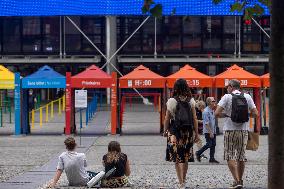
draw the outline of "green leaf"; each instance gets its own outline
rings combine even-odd
[[[250,9],[251,8],[247,8],[246,10],[245,8],[244,17],[243,19],[246,20],[251,20],[252,16]]]
[[[262,15],[264,12],[264,8],[257,4],[255,4],[252,8],[252,14],[255,15]]]
[[[159,18],[162,17],[162,4],[157,4],[152,8],[150,10],[150,14],[151,12],[152,16]]]
[[[142,9],[142,13],[145,14],[150,10],[145,6],[143,6]]]
[[[216,5],[222,2],[224,0],[213,0],[213,3]]]
[[[271,9],[272,4],[271,0],[258,0],[260,3],[266,6],[270,9]]]
[[[242,11],[245,6],[245,2],[241,3],[235,2],[237,3],[232,4],[231,7],[231,12],[238,11],[238,12],[242,12]]]

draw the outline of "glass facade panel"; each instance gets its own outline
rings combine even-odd
[[[227,54],[234,53],[235,49],[235,30],[239,33],[238,29],[239,17],[237,17],[235,26],[235,16],[192,16],[188,17],[174,16],[167,16],[157,20],[157,54],[188,54],[222,53]],[[53,17],[2,17],[0,20],[0,52],[4,54],[59,54],[60,36],[60,17],[57,16]],[[119,52],[121,54],[154,54],[155,38],[155,19],[151,17],[147,21]],[[241,50],[242,54],[249,53],[269,53],[269,38],[253,23],[244,22],[241,17]],[[105,17],[91,16],[71,16],[71,18],[104,53],[105,50]],[[97,52],[72,24],[69,20],[65,18],[65,42],[66,54],[97,54]],[[146,17],[132,16],[122,16],[117,18],[117,48],[121,45],[143,21]],[[270,17],[258,17],[257,20],[269,35],[270,33]],[[63,16],[62,18],[62,33],[64,31]],[[62,35],[62,43],[64,36]]]
[[[201,50],[201,36],[199,35],[190,35],[188,36],[184,36],[183,39],[183,50],[187,52],[187,51],[191,51],[196,52]]]
[[[3,20],[3,34],[2,38],[3,42],[3,48],[2,48],[4,53],[19,53],[21,50],[20,27],[21,29],[21,19],[16,17],[5,17]]]
[[[201,17],[184,17],[183,20],[183,33],[186,34],[197,34],[201,33]]]
[[[225,34],[234,34],[235,32],[236,29],[237,31],[237,23],[238,19],[236,17],[232,16],[227,16],[229,17],[225,17],[223,18],[224,22],[223,20],[224,23],[223,30]]]
[[[202,28],[203,36],[203,46],[204,50],[220,50],[221,48],[222,27],[221,22],[221,17],[213,17],[209,16],[203,18],[203,30]]]

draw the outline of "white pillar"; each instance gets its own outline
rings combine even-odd
[[[116,17],[114,16],[106,16],[106,54],[107,60],[114,54],[117,49],[117,39],[116,41],[117,34]],[[107,69],[107,73],[111,74],[111,72],[115,71],[109,63],[106,68]],[[110,89],[107,89],[107,104],[110,104]],[[112,64],[117,67],[117,61],[115,56],[110,62]]]

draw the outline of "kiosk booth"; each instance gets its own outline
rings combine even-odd
[[[21,105],[20,80],[20,74],[18,73],[13,73],[2,65],[0,65],[0,128],[5,126],[4,125],[4,109],[7,108],[9,112],[10,122],[12,123],[11,119],[12,115],[12,109],[11,111],[12,105],[11,101],[7,104],[4,100],[4,93],[1,93],[5,90],[14,90],[14,121],[15,127],[14,126],[14,131],[13,133],[13,129],[9,130],[7,134],[11,134],[20,135],[21,133]]]
[[[71,77],[71,73],[69,72],[66,73],[66,105],[65,134],[69,135],[72,133],[76,132],[75,121],[75,100],[75,89],[92,89],[99,88],[97,89],[107,88],[111,88],[111,134],[116,134],[117,126],[117,74],[113,73],[110,75],[106,73],[96,66],[92,65],[82,72],[76,75]]]
[[[167,77],[167,87],[171,89],[175,86],[174,85],[175,81],[181,78],[185,79],[187,82],[189,87],[194,88],[212,88],[213,84],[213,78],[198,71],[194,68],[188,65],[185,65],[185,66],[175,73]],[[203,100],[205,100],[205,96],[204,94]],[[194,94],[192,95],[196,95],[198,94]]]
[[[46,111],[46,116],[48,116],[49,112],[49,106],[50,108],[50,114],[53,115],[53,103],[49,105],[50,104],[47,104],[43,106],[41,106],[37,109],[32,105],[33,97],[31,93],[30,94],[29,89],[58,89],[60,88],[65,89],[66,85],[66,81],[65,76],[64,76],[57,72],[49,66],[45,65],[32,74],[23,78],[22,81],[23,101],[22,105],[23,105],[22,109],[23,111],[22,122],[23,134],[30,134],[31,132],[31,127],[34,127],[30,120],[34,120],[35,111],[39,111],[39,118],[40,126],[41,126],[43,118],[43,111]],[[61,112],[61,107],[60,102],[58,108]],[[60,133],[62,132],[63,134],[63,126],[61,131],[60,129]],[[53,131],[47,131],[53,133],[55,132]]]
[[[215,79],[215,87],[218,88],[222,88],[224,89],[227,85],[230,79],[236,79],[240,80],[241,88],[247,90],[252,89],[252,94],[249,95],[253,96],[253,98],[256,106],[259,113],[261,112],[261,102],[260,95],[261,81],[260,77],[251,73],[236,65],[234,65],[228,68],[227,69],[227,70],[220,74],[214,77]],[[255,132],[260,132],[261,126],[261,118],[259,115],[259,117],[255,119],[255,127],[250,129],[254,129]]]
[[[158,107],[158,111],[160,112],[160,132],[164,131],[163,130],[163,115],[165,114],[165,110],[163,105],[165,96],[165,78],[153,72],[148,68],[140,65],[131,72],[120,78],[119,77],[120,101],[120,130],[122,129],[123,121],[123,116],[125,109],[126,99],[128,98],[131,104],[133,97],[143,98],[139,95],[141,95],[145,98],[153,98],[154,106]],[[140,94],[131,92],[126,89],[139,89]]]

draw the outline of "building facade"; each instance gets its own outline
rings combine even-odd
[[[234,16],[165,16],[160,19],[150,17],[142,26],[118,52],[112,61],[122,73],[126,73],[142,63],[165,77],[174,72],[184,65],[189,64],[195,67],[200,71],[209,75],[215,75],[223,71],[232,64],[237,63],[249,71],[258,75],[268,72],[269,39],[253,21],[244,21],[242,17]],[[101,16],[78,16],[64,17],[54,16],[52,17],[0,17],[0,47],[1,63],[15,71],[20,71],[24,76],[32,73],[44,64],[50,65],[63,74],[67,71],[72,71],[74,75],[91,64],[103,65],[107,60],[100,54],[82,34],[78,28],[92,41],[103,54],[109,57],[118,49],[146,18],[145,16],[127,16],[111,17],[113,21],[109,22],[110,17]],[[256,19],[266,32],[270,34],[270,16],[264,16]],[[71,23],[70,19],[76,24],[77,28]]]

